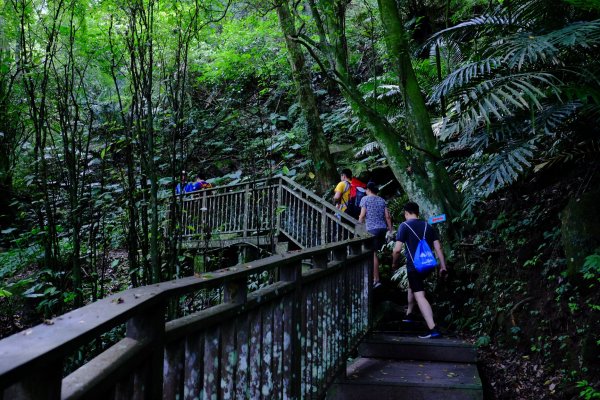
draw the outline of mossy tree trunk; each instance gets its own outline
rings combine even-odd
[[[0,230],[5,230],[14,219],[15,212],[11,204],[13,201],[13,165],[19,144],[22,130],[18,129],[17,119],[18,112],[13,103],[13,89],[17,75],[8,73],[0,73],[0,211]],[[4,27],[5,21],[0,14],[0,59],[9,59],[11,51],[7,40],[4,33]]]
[[[577,198],[571,199],[563,211],[560,216],[562,228],[562,240],[566,258],[568,275],[572,277],[579,272],[584,264],[586,257],[594,253],[600,246],[600,207],[598,204],[598,193],[590,193]]]
[[[309,151],[315,170],[318,182],[318,188],[321,193],[325,193],[335,183],[337,176],[336,169],[330,153],[320,117],[316,99],[312,89],[310,73],[306,65],[304,53],[299,44],[292,38],[297,35],[294,18],[290,10],[288,0],[280,0],[277,5],[276,9],[288,52],[288,57],[291,68],[293,79],[297,87],[299,103],[306,121],[307,133],[309,137]]]
[[[426,175],[430,177],[431,187],[429,191],[435,203],[443,205],[443,209],[449,210],[449,214],[454,215],[458,213],[461,200],[456,189],[449,178],[446,169],[440,163],[441,158],[438,148],[437,141],[432,131],[430,118],[425,101],[412,65],[409,50],[407,34],[395,0],[378,0],[378,6],[385,34],[385,38],[388,51],[388,56],[392,60],[392,64],[396,67],[404,106],[406,110],[407,134],[410,143],[417,143],[421,147],[420,151],[414,152],[415,164],[423,167]]]
[[[446,212],[450,218],[457,216],[460,210],[460,197],[450,180],[445,169],[440,163],[441,159],[431,127],[429,116],[412,67],[401,20],[394,1],[380,1],[379,8],[386,31],[386,42],[390,59],[397,70],[406,110],[407,132],[401,132],[389,123],[386,118],[367,103],[353,81],[348,66],[348,59],[345,32],[345,17],[347,2],[343,0],[322,0],[318,3],[308,0],[321,37],[320,49],[325,53],[321,59],[314,48],[306,40],[298,39],[306,46],[324,71],[339,84],[345,98],[364,124],[378,142],[395,176],[410,198],[421,206],[425,217]]]

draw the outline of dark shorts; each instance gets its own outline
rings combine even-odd
[[[424,284],[424,280],[430,275],[431,271],[424,273],[417,272],[414,268],[408,268],[407,273],[408,280],[409,286],[413,293],[423,291],[425,290]]]
[[[387,232],[387,228],[382,228],[378,229],[372,229],[367,232],[373,235],[373,242],[372,240],[373,248],[374,250],[379,251],[385,243],[385,237]]]

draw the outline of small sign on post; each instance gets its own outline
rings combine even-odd
[[[434,224],[444,222],[446,221],[446,216],[445,214],[441,214],[439,215],[430,217],[428,221],[430,225],[431,224]]]

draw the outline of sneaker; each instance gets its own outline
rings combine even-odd
[[[419,338],[424,339],[428,339],[441,338],[442,336],[441,332],[439,330],[436,326],[427,333],[423,335],[420,335]]]
[[[402,321],[403,322],[410,323],[415,322],[419,320],[419,318],[416,314],[412,313],[410,313],[406,315]]]
[[[374,289],[378,288],[382,286],[381,282],[377,281],[378,282],[374,282],[373,286],[373,290]]]

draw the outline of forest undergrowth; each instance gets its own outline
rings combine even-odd
[[[573,276],[568,276],[564,250],[561,240],[561,213],[571,198],[575,198],[597,183],[583,178],[573,172],[562,173],[554,170],[553,182],[542,179],[532,180],[508,191],[499,193],[483,204],[476,214],[473,227],[465,229],[466,234],[454,247],[451,266],[454,270],[446,287],[437,293],[436,301],[441,315],[446,315],[446,323],[466,335],[478,346],[481,372],[488,398],[499,399],[554,399],[599,398],[598,386],[600,375],[598,305],[600,301],[597,278],[585,274],[585,268]]]

